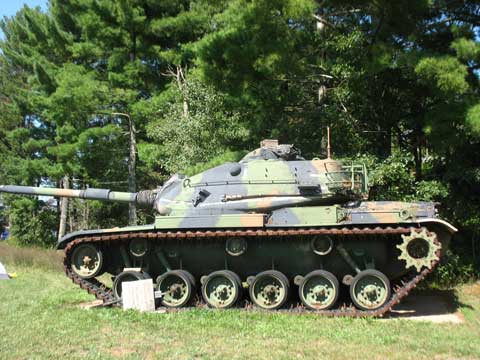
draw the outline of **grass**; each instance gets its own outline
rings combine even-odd
[[[44,270],[63,271],[63,262],[62,264],[63,255],[61,251],[41,249],[37,248],[24,248],[15,246],[11,246],[4,242],[0,242],[0,262],[21,267],[39,268]]]
[[[125,312],[120,309],[81,309],[78,304],[94,299],[75,286],[58,270],[59,258],[55,252],[18,249],[0,243],[0,259],[10,272],[17,272],[18,278],[0,282],[0,359],[85,358],[89,359],[146,358],[190,359],[194,358],[221,359],[229,358],[286,359],[299,358],[364,359],[414,359],[432,358],[441,359],[462,358],[467,359],[480,358],[480,283],[461,286],[456,289],[460,310],[465,316],[464,324],[436,324],[404,320],[352,319],[333,319],[319,317],[311,314],[299,316],[282,313],[267,313],[237,310],[215,311],[198,309],[170,314]]]

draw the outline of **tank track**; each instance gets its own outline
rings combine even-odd
[[[90,242],[108,242],[142,238],[150,240],[156,239],[181,238],[226,238],[235,236],[250,237],[315,235],[349,236],[368,235],[394,235],[409,234],[412,228],[417,228],[409,226],[407,227],[380,227],[370,228],[366,227],[358,228],[321,228],[301,229],[297,228],[248,230],[219,230],[160,232],[160,231],[129,233],[110,234],[80,237],[73,240],[66,246],[64,254],[64,269],[67,276],[76,284],[98,299],[103,301],[105,305],[115,305],[120,302],[115,298],[112,290],[96,279],[83,279],[76,275],[71,267],[69,254],[73,247],[81,243]],[[304,312],[336,317],[380,317],[387,313],[414,289],[437,265],[439,261],[433,261],[430,269],[426,268],[408,281],[402,281],[400,286],[394,287],[390,300],[381,307],[375,310],[359,310],[352,306],[348,307],[344,306],[340,308],[329,310],[314,311],[298,307],[290,310],[296,312]],[[179,309],[170,309],[175,312]]]

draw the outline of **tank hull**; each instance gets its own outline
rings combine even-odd
[[[436,266],[440,257],[440,250],[435,253],[439,256],[426,267],[419,269],[407,268],[399,248],[407,235],[422,231],[435,235],[436,242],[442,250],[446,249],[452,234],[456,231],[454,227],[438,219],[429,217],[431,204],[378,203],[370,202],[347,207],[335,206],[283,209],[269,214],[252,214],[230,215],[226,218],[206,219],[202,217],[192,217],[188,222],[185,218],[179,223],[168,217],[158,217],[154,225],[78,232],[67,235],[58,245],[65,250],[65,261],[66,271],[73,281],[81,284],[97,280],[80,279],[71,268],[72,249],[82,244],[93,244],[103,255],[102,271],[118,278],[126,269],[133,269],[152,278],[155,282],[168,272],[174,270],[186,270],[192,276],[197,287],[197,302],[200,297],[198,290],[208,275],[223,270],[231,271],[238,276],[244,289],[251,287],[252,278],[265,271],[280,271],[290,284],[289,307],[301,304],[297,287],[306,275],[319,270],[327,271],[338,279],[340,299],[332,309],[319,311],[323,314],[333,314],[349,316],[378,316],[388,311],[400,297],[395,295],[379,307],[372,310],[351,310],[348,294],[351,278],[372,268],[385,275],[392,286],[418,282]],[[108,290],[91,291],[107,303],[119,300]],[[135,256],[131,250],[131,243],[144,239],[145,252],[140,256]],[[233,239],[243,245],[233,255],[228,243]],[[314,248],[317,239],[328,242],[327,248]],[[322,216],[307,215],[305,209]],[[294,222],[299,214],[303,215],[301,222]],[[410,289],[404,289],[401,296],[405,296]],[[243,296],[244,301],[249,301],[248,296]],[[91,284],[83,287],[96,288]],[[405,209],[410,211],[407,215]]]
[[[392,226],[402,224],[406,226],[428,224],[438,229],[438,231],[453,234],[458,230],[450,224],[436,217],[434,203],[426,202],[411,203],[380,201],[382,202],[368,201],[342,205],[297,207],[282,208],[266,213],[251,213],[212,215],[168,216],[157,216],[154,224],[147,225],[72,232],[63,237],[57,245],[57,249],[63,249],[74,238],[85,235],[96,235],[106,233],[122,233],[161,230],[174,230],[219,229],[261,229],[289,227],[296,227],[361,226]]]

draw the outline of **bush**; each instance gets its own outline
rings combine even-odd
[[[30,246],[51,247],[55,245],[56,241],[56,237],[52,229],[56,229],[58,220],[56,212],[45,205],[45,203],[35,198],[24,198],[23,197],[9,201],[7,213],[10,219],[11,226],[10,231],[10,235],[19,246]]]
[[[441,262],[429,278],[429,282],[433,288],[450,288],[458,284],[473,281],[477,276],[473,263],[468,262],[463,258],[449,250],[443,255]]]

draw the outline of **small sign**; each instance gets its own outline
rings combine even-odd
[[[124,310],[129,309],[133,309],[141,311],[154,311],[155,309],[154,292],[152,279],[143,279],[145,280],[131,281],[127,281],[122,283],[122,301]]]
[[[0,280],[8,280],[10,278],[5,268],[2,264],[1,262],[0,265]]]

